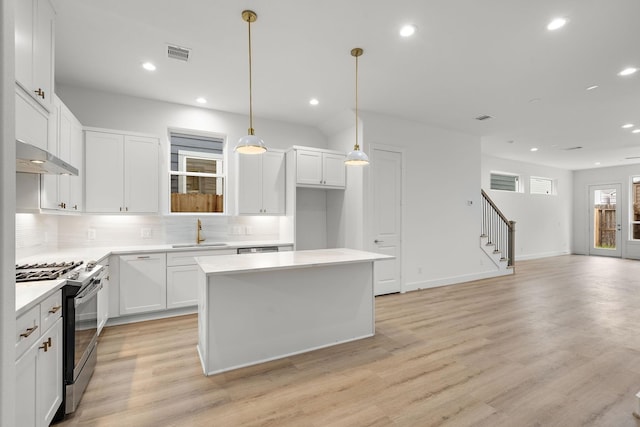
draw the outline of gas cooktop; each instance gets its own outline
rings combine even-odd
[[[28,264],[16,265],[16,282],[22,282],[48,280],[54,280],[64,278],[66,274],[71,272],[84,263],[81,261],[68,261],[70,262],[48,263]]]

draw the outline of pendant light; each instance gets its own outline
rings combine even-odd
[[[262,139],[254,134],[253,123],[252,98],[252,61],[251,38],[251,23],[257,21],[257,14],[250,10],[244,10],[242,13],[242,19],[248,23],[249,63],[249,124],[248,135],[241,137],[238,142],[235,148],[235,151],[242,154],[259,154],[264,153],[267,149]]]
[[[351,54],[355,59],[356,62],[355,97],[356,140],[353,151],[348,152],[345,162],[346,165],[354,166],[369,165],[369,158],[360,148],[358,141],[358,59],[363,53],[363,49],[359,48],[355,48],[351,50]]]

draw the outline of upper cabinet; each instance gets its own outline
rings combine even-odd
[[[74,212],[82,212],[83,171],[83,160],[82,125],[74,115],[58,97],[54,95],[50,117],[50,132],[47,150],[78,169],[78,176],[59,175],[43,175],[41,185],[41,198],[40,205],[42,209],[50,209]]]
[[[54,77],[54,36],[55,12],[49,0],[15,0],[15,76],[18,84],[48,110],[52,106]]]
[[[238,214],[267,215],[285,215],[285,167],[284,152],[268,151],[259,155],[239,155],[239,172],[238,195]]]
[[[345,167],[344,162],[346,158],[344,154],[325,150],[296,148],[296,180],[297,186],[309,187],[328,188],[344,189],[346,184],[345,175]]]
[[[158,213],[159,185],[159,142],[158,138],[97,131],[85,131],[85,211],[93,213]]]

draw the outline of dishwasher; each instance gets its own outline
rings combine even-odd
[[[278,246],[268,246],[266,247],[252,247],[238,248],[237,250],[237,254],[246,254],[259,253],[278,252]]]

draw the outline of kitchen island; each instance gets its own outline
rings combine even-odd
[[[210,375],[325,347],[373,336],[375,332],[374,299],[374,262],[392,257],[380,254],[341,248],[319,250],[198,257],[199,272],[198,295],[198,351],[205,375]]]

